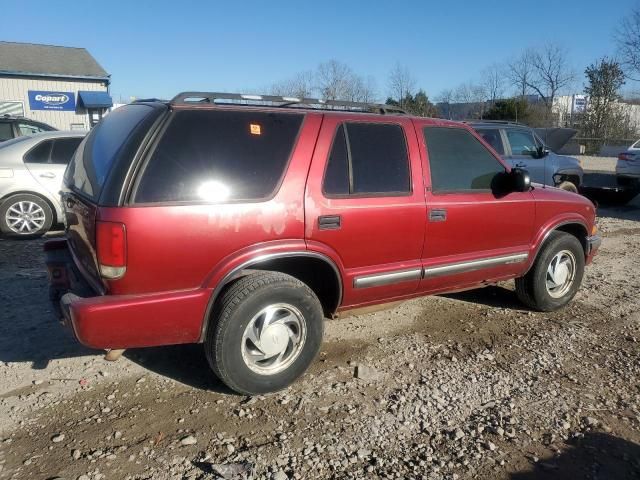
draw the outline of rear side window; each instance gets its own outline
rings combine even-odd
[[[347,123],[339,126],[337,131],[329,158],[323,183],[323,192],[328,195],[374,195],[381,194],[389,196],[406,194],[411,192],[411,183],[409,163],[406,143],[402,127],[397,125],[374,123]]]
[[[424,133],[428,154],[431,174],[432,190],[436,192],[446,192],[484,190],[490,190],[494,179],[497,174],[505,171],[503,165],[469,132],[462,128],[426,127]]]
[[[499,129],[477,129],[477,131],[484,140],[500,155],[504,155],[504,148]]]
[[[4,122],[0,122],[0,142],[8,140],[13,138],[13,132],[11,123]]]
[[[68,164],[83,138],[77,137],[79,138],[67,138],[54,140],[51,156],[51,163],[56,164]]]
[[[95,127],[81,144],[69,164],[65,173],[65,183],[73,189],[82,193],[95,201],[99,196],[111,167],[119,152],[127,141],[134,130],[153,109],[149,106],[133,104],[121,107],[113,111],[101,120],[99,124]]]
[[[25,163],[34,164],[45,164],[49,162],[50,155],[51,149],[53,142],[52,140],[48,140],[40,143],[29,151],[24,158]]]
[[[174,202],[200,202],[253,201],[267,199],[273,195],[285,171],[304,117],[298,114],[245,111],[194,110],[176,112],[148,162],[142,176],[135,195],[135,203]]]

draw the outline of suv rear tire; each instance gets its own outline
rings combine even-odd
[[[51,228],[53,221],[53,212],[47,201],[36,195],[30,194],[18,194],[7,198],[0,206],[0,231],[7,235],[22,238],[33,238],[40,237]]]
[[[582,281],[585,263],[584,250],[579,240],[573,235],[563,232],[553,231],[543,246],[530,270],[526,275],[515,280],[516,292],[519,299],[527,306],[532,309],[545,312],[558,310],[567,304],[575,295]]]
[[[307,285],[293,277],[279,272],[258,272],[242,278],[231,285],[217,304],[205,341],[205,351],[210,366],[222,382],[235,391],[247,395],[254,395],[277,391],[287,387],[305,372],[318,353],[322,342],[324,325],[323,310],[318,298]]]

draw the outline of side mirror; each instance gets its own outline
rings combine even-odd
[[[544,146],[540,146],[536,148],[535,157],[536,159],[540,159],[545,157],[549,155],[549,150]]]
[[[530,190],[531,186],[531,180],[528,171],[520,168],[512,168],[510,172],[512,190],[518,192],[525,192]]]

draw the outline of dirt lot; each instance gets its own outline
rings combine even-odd
[[[101,352],[87,350],[75,343],[55,322],[47,298],[41,241],[0,241],[0,479],[136,479],[291,478],[565,479],[570,478],[607,479],[640,478],[640,201],[639,197],[625,207],[601,207],[599,224],[605,241],[575,301],[560,313],[544,314],[529,312],[517,302],[510,283],[460,294],[412,300],[390,311],[328,322],[324,349],[309,373],[287,391],[264,397],[246,398],[229,393],[210,373],[200,345],[128,351],[118,363],[104,362]],[[354,378],[355,366],[364,366],[365,378]]]

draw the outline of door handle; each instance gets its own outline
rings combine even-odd
[[[56,177],[56,175],[54,173],[50,172],[44,172],[39,175],[40,177],[45,178],[51,179]]]
[[[341,225],[341,216],[337,215],[332,215],[328,216],[318,216],[318,226],[320,230],[327,230],[340,229]]]
[[[430,209],[429,212],[429,221],[432,222],[441,222],[446,221],[447,215],[447,210],[445,209]]]

